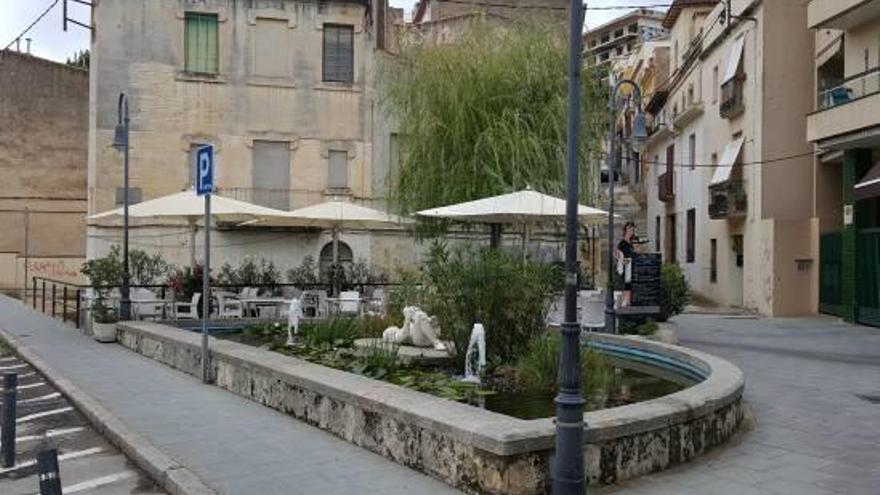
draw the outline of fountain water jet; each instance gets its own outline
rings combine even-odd
[[[486,358],[485,329],[481,323],[475,323],[472,330],[470,339],[465,358],[465,375],[462,381],[473,383],[481,384],[481,375],[486,363]]]

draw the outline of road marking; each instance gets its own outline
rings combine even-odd
[[[20,442],[34,441],[46,438],[50,438],[62,436],[79,432],[80,432],[86,429],[83,427],[72,427],[74,428],[59,429],[55,429],[49,430],[43,435],[34,435],[18,437],[16,439],[17,443]]]
[[[10,366],[6,366],[0,367],[0,372],[24,368],[28,367],[29,365],[25,363],[21,364],[18,364]]]
[[[35,419],[61,414],[72,411],[74,409],[71,407],[61,408],[27,415],[17,419],[16,422],[17,424],[27,422]]]
[[[58,462],[84,457],[102,452],[105,450],[101,447],[94,447],[86,450],[71,452],[58,456]],[[3,474],[21,469],[34,466],[37,462],[35,458],[31,460],[25,461],[12,467],[0,469],[0,474]]]
[[[42,381],[38,382],[36,382],[32,384],[18,386],[16,390],[20,390],[34,388],[41,386],[46,385],[46,383]]]
[[[58,392],[54,392],[49,394],[29,399],[17,400],[17,404],[25,404],[43,401],[61,397],[61,394]],[[2,401],[0,401],[0,405],[2,405]]]
[[[136,473],[132,471],[126,471],[88,480],[72,485],[62,487],[62,492],[69,495],[70,494],[77,493],[97,488],[114,483],[118,481],[134,477]]]

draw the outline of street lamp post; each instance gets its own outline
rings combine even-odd
[[[609,97],[610,130],[608,162],[609,198],[608,223],[608,257],[605,320],[605,332],[611,334],[616,333],[616,314],[614,305],[613,275],[615,266],[614,223],[614,190],[617,155],[617,94],[622,86],[627,85],[632,86],[636,104],[637,112],[633,121],[633,129],[631,139],[631,147],[636,153],[641,153],[645,150],[647,138],[646,118],[641,108],[641,91],[639,87],[634,81],[625,79],[614,84]]]
[[[571,0],[570,7],[569,58],[568,90],[569,94],[566,160],[566,234],[565,253],[564,318],[558,373],[558,393],[555,398],[556,412],[555,456],[552,468],[552,494],[557,495],[582,495],[585,491],[583,441],[584,431],[583,409],[584,400],[581,394],[580,326],[577,320],[577,247],[579,194],[578,173],[580,131],[581,90],[583,11],[582,0]]]
[[[120,312],[119,316],[121,320],[129,320],[131,316],[129,257],[129,122],[128,99],[124,93],[120,93],[118,103],[118,120],[115,130],[113,145],[114,148],[123,152],[124,160],[123,211],[123,270],[122,283],[120,291]]]

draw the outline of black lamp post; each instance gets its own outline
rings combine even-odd
[[[637,153],[644,153],[648,136],[645,116],[641,108],[641,91],[639,87],[634,81],[624,79],[614,85],[609,95],[610,135],[608,162],[609,192],[608,231],[608,257],[605,320],[605,332],[611,334],[616,333],[616,314],[614,306],[613,274],[615,268],[614,217],[614,189],[617,160],[617,94],[622,86],[627,85],[632,87],[637,109],[633,124],[633,128],[630,143],[633,150]]]
[[[120,93],[118,103],[118,121],[115,129],[114,140],[112,146],[116,149],[122,151],[124,156],[123,216],[123,274],[120,292],[120,312],[119,316],[121,320],[129,320],[131,316],[129,259],[129,121],[128,101],[125,93]]]
[[[583,9],[582,0],[571,0],[570,9],[568,96],[568,129],[566,155],[566,232],[565,255],[564,320],[561,331],[562,337],[558,376],[558,393],[555,398],[556,416],[555,456],[552,468],[552,494],[557,495],[582,495],[585,490],[583,442],[584,431],[583,410],[584,400],[581,394],[580,326],[577,320],[577,249],[579,189],[578,178],[581,96]]]

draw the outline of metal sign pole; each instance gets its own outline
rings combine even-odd
[[[203,294],[202,298],[203,306],[201,351],[202,357],[202,380],[205,384],[210,382],[208,356],[208,321],[210,314],[210,246],[211,194],[209,193],[204,196],[205,200],[204,255],[203,278]]]

